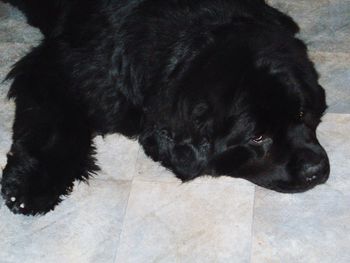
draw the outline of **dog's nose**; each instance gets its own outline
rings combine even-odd
[[[329,165],[327,160],[322,159],[317,162],[305,163],[302,166],[300,173],[301,177],[308,183],[322,183],[326,182],[329,176]]]
[[[290,164],[295,168],[294,173],[298,174],[299,180],[303,181],[308,185],[313,185],[320,184],[326,182],[329,176],[330,168],[328,158],[324,151],[317,151],[309,149],[304,149],[295,153],[293,161]]]

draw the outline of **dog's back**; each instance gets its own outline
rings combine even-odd
[[[17,7],[27,16],[28,22],[31,25],[39,28],[45,35],[49,35],[51,32],[60,22],[69,11],[73,5],[77,5],[82,9],[88,6],[106,6],[110,4],[120,6],[134,5],[135,3],[149,2],[146,0],[140,0],[136,1],[132,0],[114,0],[110,1],[102,0],[91,1],[71,0],[2,0],[3,2],[7,2]],[[250,8],[255,5],[262,7],[262,6],[266,6],[264,0],[253,0],[221,1],[200,1],[194,0],[186,5],[194,4],[193,5],[203,2],[203,5],[211,5],[215,10],[217,6],[223,6],[229,3],[229,5],[233,6],[237,5],[238,9],[242,6],[250,6]],[[277,18],[276,20],[271,22],[279,24],[285,27],[293,33],[296,33],[300,30],[291,18],[269,6],[264,15],[268,19],[269,14]],[[174,6],[176,5],[183,6],[187,4],[182,1],[170,1],[164,4]]]

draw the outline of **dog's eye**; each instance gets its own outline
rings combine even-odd
[[[264,136],[262,135],[258,135],[251,138],[251,140],[252,142],[257,143],[259,144],[263,142],[264,138]]]

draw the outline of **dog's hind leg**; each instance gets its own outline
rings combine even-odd
[[[67,195],[72,190],[74,179],[84,180],[99,168],[94,164],[92,138],[92,132],[81,108],[76,105],[69,93],[69,79],[65,75],[65,69],[61,69],[56,59],[56,55],[47,44],[43,45],[35,49],[18,63],[10,74],[14,80],[9,93],[10,97],[15,99],[16,105],[15,120],[13,128],[13,143],[8,156],[8,162],[3,172],[1,193],[7,205],[14,213],[29,214],[43,214],[53,209],[55,205],[59,203],[63,195]]]

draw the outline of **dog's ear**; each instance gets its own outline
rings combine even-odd
[[[301,108],[304,103],[304,93],[302,89],[301,84],[297,77],[292,70],[290,70],[289,65],[285,65],[285,63],[276,59],[266,57],[257,61],[256,67],[256,71],[254,74],[255,78],[249,79],[253,92],[251,97],[254,101],[254,105],[256,105],[258,109],[262,109],[266,113],[280,115],[284,118],[288,114],[295,115],[299,108]]]
[[[326,102],[325,90],[318,84],[318,75],[310,61],[307,58],[302,65],[297,63],[289,62],[285,63],[277,59],[265,60],[265,65],[260,67],[262,74],[259,82],[261,83],[260,88],[255,93],[258,105],[264,104],[264,108],[270,109],[277,113],[283,113],[282,117],[287,115],[295,116],[301,111],[306,111],[311,113],[320,119],[327,107]]]
[[[316,114],[322,113],[326,108],[324,89],[319,84],[319,76],[312,62],[309,58],[306,45],[300,40],[296,38],[291,38],[284,43],[277,41],[273,47],[260,50],[255,58],[255,65],[257,80],[254,80],[256,85],[264,88],[259,91],[265,95],[273,95],[277,104],[283,105],[282,95],[292,101],[291,106],[299,106],[291,111],[293,111],[307,108]],[[270,87],[275,87],[275,91],[268,93],[271,90]],[[264,83],[270,83],[273,85],[264,85]],[[283,86],[285,89],[278,89]]]
[[[321,118],[323,114],[324,114],[328,107],[327,105],[326,98],[326,94],[325,90],[319,83],[315,89],[317,90],[316,95],[314,98],[315,103],[313,104],[314,110]]]

